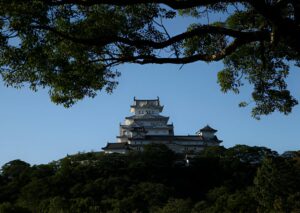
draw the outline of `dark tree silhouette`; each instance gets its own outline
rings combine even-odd
[[[285,158],[275,155],[273,151],[265,147],[252,147],[240,145],[227,149],[209,149],[191,159],[189,165],[183,164],[186,156],[173,154],[166,146],[153,144],[146,146],[145,152],[133,152],[126,154],[83,153],[69,156],[45,165],[37,165],[31,166],[27,163],[19,160],[11,161],[0,168],[0,213],[58,212],[64,213],[75,212],[89,212],[93,213],[108,212],[156,212],[160,213],[175,212],[209,213],[216,212],[300,212],[300,175],[299,152],[292,152]]]
[[[256,104],[253,109],[253,116],[257,116],[270,113],[276,110],[288,114],[297,103],[288,90],[285,80],[289,72],[290,61],[299,66],[300,40],[300,4],[298,0],[140,0],[121,1],[117,0],[32,0],[28,1],[14,0],[1,0],[0,5],[0,62],[2,78],[7,85],[18,87],[28,83],[33,90],[42,87],[49,87],[50,96],[55,103],[62,104],[68,107],[86,96],[94,97],[97,91],[104,89],[111,93],[117,84],[116,78],[119,74],[116,70],[116,66],[126,63],[145,64],[184,64],[200,61],[210,62],[224,60],[224,69],[218,72],[218,79],[222,92],[232,91],[238,93],[240,86],[247,82],[253,85],[252,99]],[[194,21],[184,31],[174,36],[164,24],[165,19],[175,23],[182,16],[192,16]],[[220,16],[220,22],[209,22],[211,15]],[[244,101],[241,106],[248,105]]]

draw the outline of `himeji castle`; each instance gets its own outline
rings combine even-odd
[[[124,124],[120,124],[120,130],[116,143],[107,143],[106,147],[101,148],[107,153],[126,153],[130,151],[143,151],[143,146],[147,144],[165,144],[170,149],[176,153],[190,154],[194,154],[201,151],[206,147],[211,146],[218,146],[222,141],[218,139],[215,133],[218,131],[208,126],[208,125],[196,132],[195,135],[174,135],[174,125],[168,123],[169,118],[160,114],[163,110],[164,107],[160,104],[159,98],[150,100],[143,100],[134,98],[134,102],[131,106],[130,110],[133,115],[125,118]]]

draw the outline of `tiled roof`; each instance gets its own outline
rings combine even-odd
[[[221,140],[220,140],[216,137],[218,136],[213,136],[215,137],[210,140],[215,141],[217,142],[220,143],[223,141]]]
[[[169,117],[158,115],[148,114],[145,114],[141,115],[135,115],[127,117],[126,118],[126,119],[130,119],[134,120],[132,119],[136,120],[135,119],[139,120],[146,119],[169,119]]]
[[[134,101],[159,101],[159,97],[158,97],[155,99],[136,99],[136,97],[134,97]]]
[[[145,136],[144,140],[159,141],[170,141],[174,142],[178,141],[193,142],[197,141],[202,142],[215,142],[220,143],[223,142],[216,137],[218,136],[215,136],[212,138],[208,140],[204,138],[202,137],[204,136],[194,135],[157,135],[145,135]],[[130,138],[130,140],[134,140],[134,138]]]
[[[207,124],[204,128],[200,129],[200,131],[212,132],[216,132],[218,131],[212,128],[208,125]]]
[[[146,135],[144,139],[144,140],[159,141],[163,140],[170,141],[202,141],[204,140],[202,136],[194,135],[179,136],[167,135]]]
[[[128,143],[107,143],[106,147],[101,148],[104,150],[111,149],[129,149],[129,147]]]
[[[130,106],[133,107],[144,107],[148,106],[155,107],[163,107],[160,104],[159,98],[155,99],[136,99],[134,96],[134,101],[133,105]]]
[[[133,123],[132,121],[132,123],[128,125],[124,124],[120,124],[120,127],[127,129],[135,127],[143,127],[143,125],[139,124],[139,123],[134,121]]]
[[[166,130],[171,129],[173,129],[173,126],[167,125],[163,125],[165,126],[147,126],[143,128],[148,129],[153,129],[153,130],[157,129],[161,130],[159,129],[168,129]],[[144,126],[138,126],[124,125],[120,125],[123,129],[127,129],[132,130],[135,128],[141,128]]]

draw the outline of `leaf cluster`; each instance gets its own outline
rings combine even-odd
[[[299,66],[300,38],[300,8],[296,1],[221,0],[203,1],[188,0],[184,1],[151,0],[107,1],[73,0],[69,1],[39,0],[30,0],[25,2],[20,0],[0,0],[0,73],[4,82],[8,86],[18,87],[28,86],[35,91],[40,88],[47,88],[52,101],[68,107],[85,97],[95,97],[97,93],[102,90],[110,93],[118,86],[117,77],[121,74],[117,70],[118,66],[125,63],[146,64],[162,64],[171,63],[180,65],[200,61],[210,62],[217,61],[223,61],[224,69],[218,72],[218,81],[223,92],[232,91],[238,94],[240,86],[249,85],[253,88],[251,100],[242,103],[241,106],[245,106],[249,103],[254,103],[252,115],[257,118],[261,115],[266,115],[276,111],[288,114],[298,102],[291,94],[286,83],[291,63]],[[190,22],[184,31],[176,35],[166,27],[165,22],[171,22],[175,25],[182,16],[189,17]],[[210,18],[221,17],[218,21],[211,22]]]
[[[251,147],[244,145],[239,145],[226,149],[222,147],[210,147],[191,160],[188,166],[184,164],[184,156],[176,155],[162,145],[149,145],[144,152],[134,152],[126,154],[106,154],[98,152],[90,153],[79,153],[48,164],[31,166],[27,163],[20,160],[16,160],[6,163],[2,168],[0,175],[0,211],[4,213],[13,212],[27,213],[32,212],[62,212],[66,213],[73,212],[157,212],[161,213],[180,212],[285,212],[296,212],[300,210],[299,201],[300,190],[299,179],[300,165],[296,161],[299,157],[299,152],[290,152],[288,157],[280,157],[276,152],[264,147]]]

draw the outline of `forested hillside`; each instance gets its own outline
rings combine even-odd
[[[20,160],[14,160],[3,165],[0,174],[0,213],[14,213],[40,212],[44,213],[109,212],[113,213],[122,212],[188,213],[228,212],[300,212],[300,152],[292,152],[280,156],[275,152],[265,147],[252,147],[240,145],[227,149],[220,147],[209,148],[187,163],[184,156],[176,155],[164,146],[158,145],[148,145],[144,152],[135,152],[124,155],[117,154],[91,153],[80,153],[43,165],[32,165]]]

